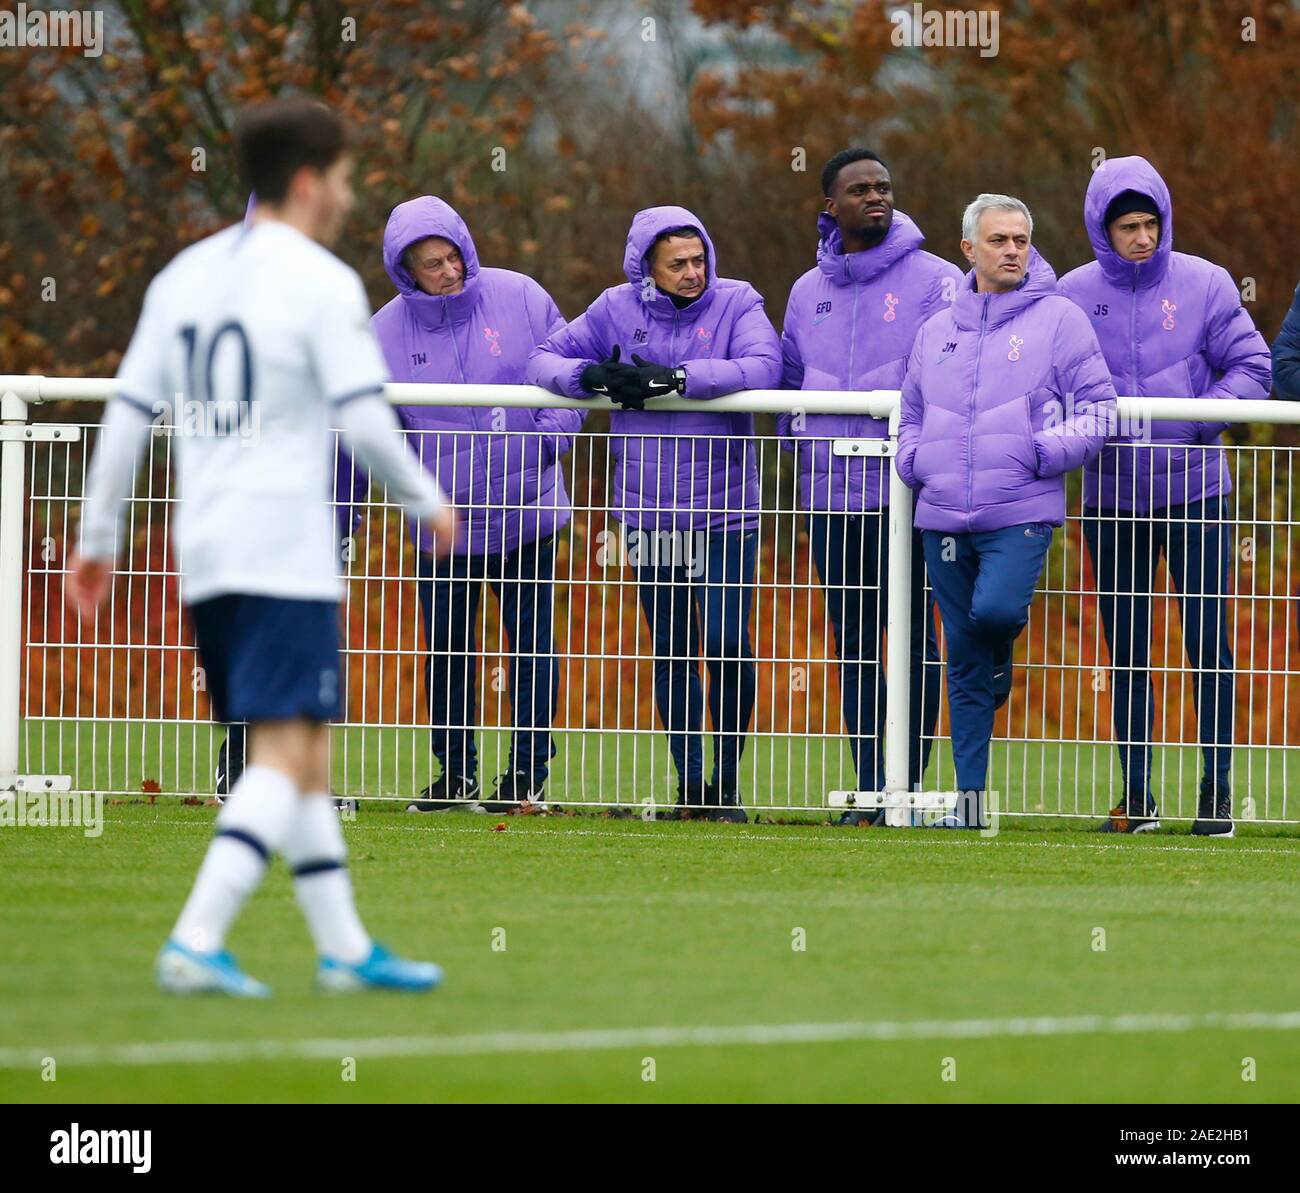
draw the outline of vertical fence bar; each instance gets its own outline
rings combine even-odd
[[[909,788],[911,601],[913,499],[911,491],[898,474],[896,463],[900,406],[895,404],[889,420],[889,439],[892,449],[889,470],[890,489],[888,535],[889,585],[886,623],[887,641],[886,677],[885,760],[886,792],[906,793]]]
[[[23,391],[35,394],[38,378],[11,377],[0,379],[0,423],[8,433],[0,448],[0,791],[12,790],[17,783],[20,734],[20,696],[22,641],[23,501],[26,444],[17,431],[27,423],[27,404]]]

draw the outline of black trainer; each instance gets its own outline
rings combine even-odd
[[[656,818],[664,820],[686,820],[707,818],[705,805],[709,789],[702,781],[687,783],[679,781],[676,801],[673,807]]]
[[[1203,789],[1198,799],[1198,816],[1191,829],[1192,835],[1231,838],[1235,836],[1235,828],[1232,816],[1232,801],[1230,792],[1226,790]]]
[[[1006,648],[1005,655],[994,659],[993,684],[994,704],[995,710],[1002,708],[1007,703],[1013,687],[1013,668],[1012,663],[1014,646],[1014,642]]]
[[[422,813],[464,811],[473,808],[479,794],[479,785],[475,778],[455,778],[444,774],[423,790],[420,797],[407,805],[406,812]]]
[[[884,808],[862,809],[850,808],[845,810],[834,824],[838,827],[875,827],[884,825]]]
[[[546,807],[543,796],[545,779],[536,780],[525,771],[511,771],[499,777],[491,799],[477,804],[472,811],[485,814],[503,814],[519,811],[526,802],[538,811],[545,811]]]
[[[1097,826],[1097,832],[1132,834],[1153,831],[1159,829],[1158,809],[1155,803],[1149,800],[1144,801],[1140,799],[1131,799],[1112,808],[1107,819]]]
[[[245,767],[245,753],[246,729],[243,724],[230,726],[219,748],[214,777],[216,795],[220,804],[224,802],[241,776]]]
[[[727,823],[748,823],[748,817],[741,803],[738,790],[734,788],[722,788],[709,783],[705,788],[703,816],[708,820]]]

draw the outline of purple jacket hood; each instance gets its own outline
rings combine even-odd
[[[1087,188],[1084,207],[1085,224],[1095,257],[1107,279],[1117,285],[1146,289],[1159,283],[1168,269],[1173,241],[1173,218],[1171,197],[1165,181],[1147,160],[1138,156],[1108,159],[1094,172]],[[1155,203],[1160,222],[1160,234],[1157,249],[1149,261],[1138,263],[1127,261],[1117,253],[1111,244],[1104,216],[1109,205],[1119,194],[1130,190],[1149,196]]]
[[[842,236],[835,218],[823,210],[817,217],[818,238],[817,265],[820,272],[837,285],[871,282],[908,255],[921,247],[925,239],[918,226],[906,215],[898,210],[893,213],[890,227],[881,242],[868,250],[845,254]]]
[[[422,326],[432,329],[441,328],[447,323],[463,322],[478,301],[480,284],[480,264],[474,241],[464,220],[449,204],[434,196],[420,196],[398,205],[391,213],[384,233],[383,258],[385,268],[405,304]],[[433,236],[447,239],[459,249],[465,267],[464,286],[458,295],[436,296],[425,293],[402,263],[404,252],[413,244]]]
[[[654,317],[671,320],[676,315],[680,318],[698,318],[712,303],[718,274],[715,248],[702,221],[686,208],[668,205],[640,210],[634,217],[626,241],[623,266],[625,276],[637,292],[642,303]],[[695,228],[704,245],[706,257],[706,288],[694,302],[679,311],[668,296],[652,282],[649,264],[649,255],[656,238],[666,232],[683,227]]]

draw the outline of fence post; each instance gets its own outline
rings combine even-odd
[[[897,453],[900,406],[896,405],[890,416],[889,431],[893,447],[889,469],[887,635],[885,743],[885,787],[887,793],[908,793],[909,787],[911,596],[913,494],[897,473]]]
[[[26,444],[22,430],[27,424],[27,396],[37,396],[39,378],[10,376],[0,379],[0,427],[4,435],[0,447],[0,792],[12,791],[17,784],[20,736],[20,698],[22,641],[23,513]]]

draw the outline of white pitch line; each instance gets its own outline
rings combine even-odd
[[[234,1041],[172,1041],[109,1045],[78,1044],[44,1049],[0,1048],[0,1070],[36,1069],[50,1056],[64,1066],[146,1067],[170,1064],[300,1060],[337,1060],[343,1057],[383,1059],[555,1053],[657,1048],[794,1045],[853,1041],[878,1042],[1189,1032],[1200,1030],[1300,1030],[1300,1011],[1185,1014],[1163,1014],[876,1022],[862,1021],[685,1027],[663,1026],[543,1032],[508,1032],[452,1036],[408,1036],[367,1038]]]
[[[1212,844],[1201,846],[1173,844],[1168,837],[1152,840],[1149,834],[1134,843],[1071,842],[1015,840],[1003,835],[986,838],[937,830],[915,829],[915,837],[892,834],[887,837],[875,835],[876,830],[849,829],[814,836],[801,831],[800,827],[790,826],[775,833],[746,829],[728,833],[696,837],[671,835],[632,829],[612,832],[564,827],[556,835],[585,836],[611,841],[631,839],[649,843],[675,845],[685,842],[718,841],[815,845],[841,847],[846,843],[864,845],[873,840],[882,847],[917,846],[924,848],[979,847],[994,841],[1000,847],[1070,849],[1113,851],[1149,848],[1154,851],[1192,853],[1207,857],[1242,854],[1300,855],[1300,842],[1293,848],[1254,847],[1239,845],[1223,850]],[[362,827],[398,831],[440,833],[483,834],[483,829],[468,826],[368,823]],[[829,826],[803,826],[815,830]],[[348,827],[355,828],[360,822],[352,821]]]
[[[1145,834],[1133,840],[1112,843],[1014,840],[1003,834],[987,839],[936,830],[915,829],[916,837],[892,833],[888,837],[876,836],[876,830],[858,829],[821,833],[822,825],[785,826],[773,833],[754,828],[738,829],[734,832],[696,836],[630,828],[612,832],[566,826],[556,828],[556,837],[591,837],[607,841],[633,840],[648,844],[677,845],[702,842],[729,842],[795,844],[829,847],[889,843],[889,847],[918,846],[923,848],[980,847],[995,841],[999,847],[1065,849],[1101,851],[1143,850],[1197,854],[1204,857],[1233,856],[1242,854],[1299,856],[1300,838],[1295,847],[1254,847],[1240,843],[1221,849],[1209,840],[1202,846],[1175,844],[1171,838]],[[405,822],[395,817],[396,823],[386,824],[358,819],[344,823],[346,831],[373,829],[382,831],[451,834],[486,835],[490,830],[480,827]],[[163,824],[211,831],[211,823],[160,817],[144,822],[153,825]],[[1134,852],[1134,856],[1150,857],[1148,852]]]

